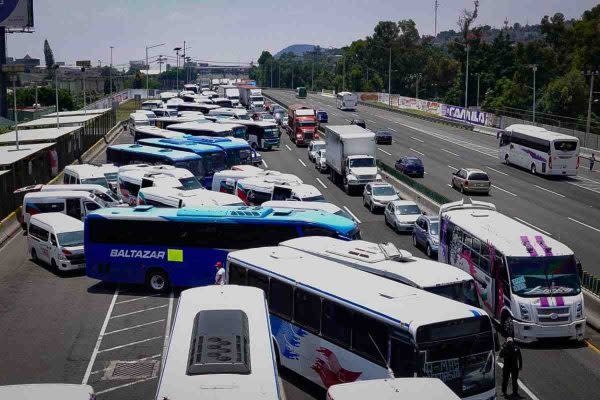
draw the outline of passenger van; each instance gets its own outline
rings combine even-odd
[[[105,168],[101,168],[95,165],[89,164],[73,164],[67,166],[64,168],[63,181],[64,184],[95,184],[100,185],[106,188],[111,188],[105,175]]]
[[[153,108],[151,111],[155,114],[157,118],[164,117],[177,117],[179,113],[175,110],[166,108]]]
[[[129,119],[127,125],[127,130],[132,134],[136,127],[142,126],[146,126],[150,125],[150,121],[146,114],[139,113],[135,112],[130,114]]]
[[[217,206],[243,206],[244,204],[237,196],[230,194],[201,189],[189,190],[185,191],[177,188],[161,187],[143,187],[138,191],[137,205],[151,205],[157,207],[167,207],[171,208]]]
[[[84,191],[53,191],[49,192],[39,192],[27,193],[24,197],[22,211],[22,227],[25,229],[32,215],[53,212],[57,212],[66,214],[74,218],[82,220],[90,212],[102,208],[107,207],[106,203],[97,196],[91,193]]]
[[[64,271],[85,268],[84,241],[84,227],[83,222],[65,214],[56,212],[41,214],[34,215],[30,218],[27,231],[28,247],[31,258],[36,263],[40,261],[49,265],[56,271]]]
[[[38,184],[40,185],[32,185],[17,190],[13,193],[45,192],[68,191],[83,191],[92,193],[104,201],[106,205],[111,207],[118,206],[122,203],[111,190],[103,186],[95,184],[82,184],[44,185]]]
[[[266,201],[271,200],[285,200],[289,199],[297,201],[325,201],[324,197],[314,186],[303,183],[297,176],[290,174],[283,174],[276,176],[258,176],[239,180],[237,181],[235,194],[248,205],[260,205]]]
[[[155,108],[159,108],[163,106],[163,102],[160,100],[147,100],[141,103],[141,109],[144,110],[151,110]]]

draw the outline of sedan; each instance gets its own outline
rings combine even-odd
[[[405,156],[396,161],[395,165],[395,169],[409,176],[424,177],[424,167],[421,159],[417,157],[409,156]]]
[[[468,192],[473,193],[478,193],[489,194],[491,186],[491,183],[489,177],[486,172],[478,169],[462,168],[452,174],[451,183],[452,187],[457,189],[463,194]]]
[[[318,110],[317,112],[316,110],[316,117],[318,122],[321,123],[327,123],[328,121],[328,113],[322,110]]]
[[[390,226],[399,232],[412,232],[416,221],[422,213],[418,206],[413,201],[403,200],[396,200],[388,204],[385,209],[384,218],[387,225]]]
[[[427,256],[431,258],[438,252],[439,244],[439,217],[420,215],[416,221],[413,232],[412,239],[413,245],[417,247],[421,246],[425,248]]]
[[[387,144],[391,145],[392,143],[392,135],[389,131],[381,130],[380,130],[375,132],[375,140],[377,144]]]
[[[365,129],[366,129],[366,124],[364,119],[352,119],[350,123],[352,125],[356,125],[361,127]]]
[[[389,203],[400,199],[397,190],[390,184],[383,182],[373,182],[366,184],[363,193],[363,205],[369,207],[370,211],[374,213],[377,208],[385,208]]]

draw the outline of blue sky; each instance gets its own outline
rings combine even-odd
[[[193,0],[123,0],[118,2],[113,0],[96,1],[88,0],[34,1],[35,34],[8,34],[7,47],[9,56],[21,57],[28,53],[43,60],[43,41],[48,38],[57,61],[91,60],[95,66],[101,59],[103,64],[109,62],[110,46],[114,46],[113,61],[115,65],[126,64],[131,60],[144,58],[146,46],[165,42],[165,46],[150,50],[150,55],[174,55],[173,47],[182,46],[185,39],[190,48],[188,55],[196,59],[232,62],[257,60],[262,48],[275,52],[291,44],[305,43],[339,47],[370,34],[379,20],[415,19],[419,33],[434,34],[433,0],[325,0],[266,1],[260,0],[241,1]],[[561,12],[568,17],[578,17],[586,10],[598,4],[597,0],[481,0],[478,24],[501,26],[506,17],[510,23],[538,23],[543,15]],[[439,0],[438,30],[457,29],[457,17],[464,7],[472,8],[472,0]]]

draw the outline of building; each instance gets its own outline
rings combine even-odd
[[[7,61],[11,64],[20,64],[24,65],[25,69],[25,72],[30,72],[36,67],[40,65],[40,59],[34,58],[33,58],[27,54],[24,58],[18,59],[14,59],[14,61]]]

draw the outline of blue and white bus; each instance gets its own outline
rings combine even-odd
[[[138,143],[149,146],[172,149],[194,153],[202,158],[202,166],[205,173],[202,181],[202,185],[209,190],[212,186],[212,180],[214,173],[226,169],[226,152],[220,147],[191,141],[184,138],[162,139],[154,138],[156,139],[141,139]]]
[[[227,254],[230,250],[276,245],[281,241],[304,236],[329,236],[349,240],[359,238],[359,230],[356,223],[346,218],[322,212],[236,206],[216,208],[212,207],[171,209],[148,206],[139,206],[134,208],[106,208],[88,215],[85,220],[85,240],[86,270],[89,277],[105,281],[147,285],[151,291],[165,291],[169,285],[180,286],[200,286],[214,283],[215,265],[218,261],[225,263]]]
[[[271,328],[274,338],[278,363],[325,388],[338,384],[364,380],[399,377],[427,377],[440,379],[461,398],[472,400],[486,400],[495,398],[495,341],[490,318],[483,310],[418,289],[393,280],[296,250],[279,246],[248,249],[229,253],[226,280],[229,284],[258,287],[266,293],[269,307]]]
[[[248,143],[248,142],[243,139],[233,138],[213,137],[201,136],[186,136],[187,139],[193,142],[216,146],[224,150],[226,154],[226,167],[230,169],[234,166],[239,165],[252,165],[252,149]]]
[[[181,151],[172,149],[148,146],[137,144],[121,144],[109,146],[106,150],[107,161],[119,166],[134,164],[159,164],[172,165],[178,168],[188,169],[198,180],[203,180],[206,173],[203,167],[203,160],[201,156],[187,151]]]

